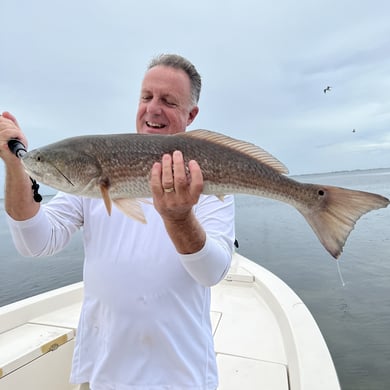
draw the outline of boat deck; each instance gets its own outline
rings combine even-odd
[[[217,354],[217,360],[220,376],[220,389],[228,390],[247,389],[266,389],[285,390],[289,389],[289,384],[286,355],[278,324],[267,303],[263,301],[257,290],[254,276],[243,268],[238,267],[231,269],[225,281],[213,289],[211,313],[214,335],[215,350]]]
[[[339,389],[336,373],[326,345],[310,313],[300,299],[282,282],[272,274],[239,255],[235,254],[232,266],[225,280],[212,289],[212,300],[211,315],[220,381],[219,390],[255,389],[286,390]],[[82,298],[82,282],[62,288],[0,308],[0,390],[19,389],[42,390],[46,389],[69,390],[78,388],[68,383],[72,356]],[[308,347],[301,349],[301,345]]]

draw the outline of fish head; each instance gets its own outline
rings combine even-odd
[[[94,185],[101,175],[101,170],[100,165],[94,156],[88,154],[83,151],[76,148],[62,147],[61,144],[54,144],[41,148],[35,149],[25,154],[22,159],[22,163],[27,173],[34,179],[41,183],[49,186],[61,191],[81,195],[89,191]]]

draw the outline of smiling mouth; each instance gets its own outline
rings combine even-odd
[[[157,129],[161,129],[166,127],[166,125],[164,124],[157,123],[146,121],[146,125],[150,128]]]

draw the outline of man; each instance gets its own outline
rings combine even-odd
[[[27,141],[13,116],[4,112],[0,122],[1,158],[5,161],[6,173],[5,206],[15,245],[22,254],[30,256],[43,256],[55,253],[63,248],[77,229],[82,228],[85,252],[84,275],[84,298],[76,341],[71,378],[72,383],[88,383],[92,390],[168,389],[175,390],[216,389],[218,384],[216,363],[210,321],[210,287],[221,280],[229,268],[234,238],[234,204],[231,196],[227,196],[223,202],[213,196],[202,195],[203,181],[201,170],[196,161],[191,161],[186,168],[181,151],[165,156],[152,167],[150,183],[154,204],[144,203],[142,207],[148,224],[144,225],[130,219],[115,208],[109,218],[102,199],[91,199],[60,193],[45,205],[41,206],[33,201],[30,181],[17,158],[8,151],[7,140],[17,138],[27,145]],[[201,81],[199,74],[191,63],[179,55],[162,55],[152,61],[144,76],[136,121],[137,133],[173,134],[185,131],[197,115]]]

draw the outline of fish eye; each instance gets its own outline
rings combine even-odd
[[[325,191],[321,189],[319,190],[318,191],[318,195],[320,196],[324,196],[325,195]]]

